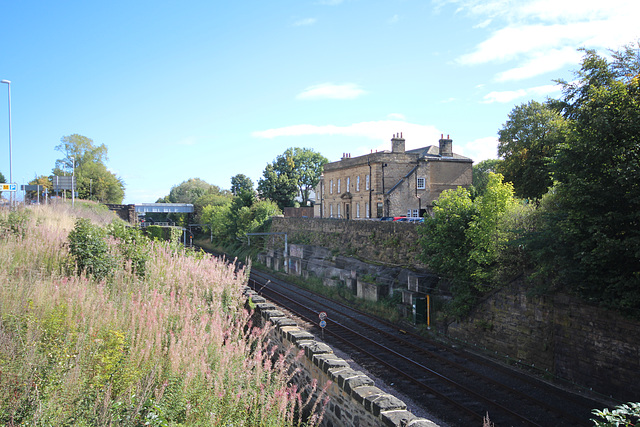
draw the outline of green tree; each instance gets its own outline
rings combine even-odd
[[[640,75],[630,76],[628,72],[637,72],[640,67],[640,49],[636,48],[632,55],[628,47],[614,55],[611,63],[591,50],[586,51],[575,83],[564,83],[564,113],[572,120],[566,143],[560,146],[553,168],[558,183],[557,190],[558,213],[561,220],[560,232],[549,236],[558,240],[564,249],[556,259],[564,282],[588,298],[638,315],[640,301],[640,194]]]
[[[310,193],[317,185],[323,170],[323,166],[329,162],[326,158],[310,149],[304,148],[289,148],[266,167],[258,184],[258,191],[262,197],[275,201],[281,209],[288,206],[293,206],[296,196],[300,197],[301,204],[306,205],[309,200]]]
[[[433,215],[425,217],[424,225],[419,228],[420,237],[419,242],[422,248],[422,258],[430,268],[447,279],[450,283],[453,299],[447,308],[454,317],[464,317],[482,294],[499,285],[496,280],[502,271],[499,267],[498,261],[502,253],[506,250],[509,239],[508,231],[502,228],[504,220],[517,205],[511,184],[502,182],[503,176],[489,172],[485,193],[473,200],[469,191],[461,187],[443,192],[434,204]]]
[[[278,205],[281,210],[294,204],[294,200],[298,190],[297,184],[292,175],[293,164],[289,165],[289,168],[283,171],[277,168],[274,161],[274,164],[268,164],[263,173],[263,178],[259,180],[258,187],[258,192],[263,199],[268,199],[273,201]]]
[[[85,163],[80,167],[76,169],[76,186],[79,198],[98,201],[104,203],[121,203],[124,198],[124,184],[121,179],[109,171],[104,164],[95,162]]]
[[[472,199],[484,193],[489,179],[489,172],[497,173],[500,164],[503,160],[495,159],[489,159],[480,162],[472,167],[472,176],[473,188],[471,192]]]
[[[295,176],[294,177],[297,182],[298,192],[302,205],[307,205],[311,191],[317,187],[322,174],[324,165],[328,163],[328,159],[320,154],[315,152],[311,149],[303,148],[291,148],[285,151],[285,156],[293,158]]]
[[[0,172],[0,183],[7,183],[5,176],[1,173],[3,172]]]
[[[493,269],[500,253],[505,248],[508,241],[507,234],[500,226],[502,220],[506,214],[514,209],[516,205],[512,183],[503,183],[503,177],[499,174],[489,173],[485,192],[473,201],[476,209],[468,228],[465,233],[470,244],[469,260],[472,270],[471,279],[477,282],[481,290],[487,290],[491,287],[493,279]]]
[[[90,138],[77,134],[61,137],[61,143],[54,149],[64,154],[64,158],[56,160],[55,168],[65,171],[71,172],[75,163],[75,168],[79,169],[83,165],[87,163],[99,163],[104,164],[108,159],[107,154],[108,150],[106,145],[102,144],[98,146],[94,145],[94,141]]]
[[[107,147],[103,144],[96,146],[92,139],[78,134],[61,137],[61,143],[55,149],[64,154],[63,158],[56,160],[53,176],[59,176],[75,174],[76,178],[76,190],[80,198],[91,199],[106,203],[123,203],[125,187],[121,179],[107,169],[105,163],[108,159],[107,154]]]
[[[168,196],[163,199],[163,203],[183,203],[194,204],[197,199],[207,194],[214,195],[223,195],[228,192],[223,191],[218,186],[210,184],[199,178],[191,178],[178,185],[172,187]]]
[[[241,192],[254,192],[253,184],[252,180],[243,174],[237,174],[231,178],[231,191],[235,196]]]
[[[538,199],[549,190],[552,184],[552,178],[550,164],[556,148],[563,140],[567,123],[562,116],[548,105],[533,101],[514,107],[510,114],[507,121],[499,132],[498,155],[504,159],[499,165],[497,171],[503,174],[506,180],[512,182],[517,196],[529,199]]]

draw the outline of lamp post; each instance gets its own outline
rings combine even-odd
[[[72,181],[71,185],[72,197],[72,207],[76,206],[75,205],[75,157],[71,157],[72,163]]]
[[[12,173],[12,138],[11,115],[11,91],[10,89],[11,85],[11,81],[7,80],[1,80],[0,83],[8,84],[8,99],[9,131],[9,162],[10,172],[9,170],[10,177],[9,181],[13,184]],[[13,196],[13,192],[10,192],[10,207],[13,208],[13,202],[14,198]]]

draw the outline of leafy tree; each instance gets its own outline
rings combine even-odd
[[[534,101],[513,108],[507,121],[499,132],[498,155],[505,159],[498,165],[498,172],[502,173],[507,181],[512,182],[517,196],[529,199],[538,199],[549,190],[552,183],[550,163],[556,148],[563,140],[566,122],[559,113],[547,105]]]
[[[489,177],[489,172],[497,173],[500,164],[503,160],[495,159],[489,159],[480,162],[473,166],[472,173],[473,188],[471,192],[472,199],[484,193]]]
[[[213,193],[207,193],[197,198],[193,204],[194,206],[194,212],[195,218],[197,223],[203,224],[204,223],[201,219],[204,208],[208,206],[219,206],[228,204],[232,201],[232,196],[228,194],[224,193],[215,194]]]
[[[0,172],[0,183],[7,183],[5,176],[1,173],[3,172]]]
[[[301,203],[306,205],[309,200],[311,191],[317,186],[324,166],[328,161],[325,157],[310,149],[294,148],[289,148],[265,168],[262,179],[258,182],[258,190],[263,198],[268,198],[276,202],[281,209],[294,204],[295,197],[300,196]]]
[[[504,218],[516,207],[516,201],[513,196],[513,186],[509,183],[502,183],[502,175],[489,172],[485,193],[473,200],[468,190],[460,187],[455,190],[444,191],[434,203],[433,216],[427,216],[423,226],[419,228],[420,237],[419,242],[422,248],[422,258],[431,269],[447,278],[450,282],[453,298],[448,308],[450,313],[456,317],[465,316],[474,305],[477,297],[496,286],[497,261],[507,247],[509,235],[502,227]]]
[[[298,187],[292,175],[293,164],[290,165],[290,171],[279,171],[274,164],[268,164],[263,173],[263,177],[258,184],[258,192],[263,199],[269,199],[275,202],[281,210],[285,207],[293,206]]]
[[[473,202],[476,209],[465,235],[471,244],[469,255],[470,264],[473,269],[471,278],[478,283],[481,290],[486,290],[492,286],[486,282],[491,282],[493,278],[492,268],[495,264],[499,254],[505,247],[508,240],[505,231],[500,228],[501,221],[507,212],[512,211],[516,205],[512,183],[503,183],[503,177],[499,174],[489,173],[485,192]]]
[[[321,175],[323,171],[323,166],[328,163],[328,159],[320,154],[315,152],[311,149],[291,148],[284,152],[286,157],[293,157],[295,176],[297,183],[299,195],[301,199],[302,204],[306,205],[309,200],[310,194],[313,189],[317,187]]]
[[[637,72],[640,66],[639,48],[632,55],[627,48],[614,55],[612,63],[587,49],[576,83],[564,83],[564,113],[572,120],[566,143],[560,146],[553,168],[558,183],[558,211],[561,222],[560,233],[549,236],[564,247],[557,260],[563,281],[588,298],[629,312],[640,309],[640,208],[640,75],[630,76],[626,72]]]
[[[223,195],[229,193],[222,190],[218,186],[210,184],[199,178],[191,178],[176,186],[172,187],[168,196],[158,201],[160,203],[183,203],[194,204],[197,199],[207,194],[214,195]]]
[[[92,139],[78,134],[61,137],[61,143],[54,148],[64,154],[64,158],[56,160],[53,176],[69,175],[75,172],[76,180],[76,189],[80,198],[95,200],[106,203],[121,203],[124,198],[124,182],[118,177],[107,169],[105,163],[107,159],[107,148],[104,144],[96,146]]]
[[[468,240],[467,231],[471,222],[477,213],[477,208],[473,203],[469,190],[459,186],[456,190],[445,190],[434,203],[433,215],[425,217],[424,226],[419,228],[420,240],[423,252],[423,256],[430,268],[455,280],[469,281],[471,276],[468,261],[470,254],[471,246]]]
[[[121,179],[114,174],[108,171],[104,164],[92,162],[93,163],[84,163],[81,167],[76,169],[76,186],[79,198],[98,201],[105,203],[121,203],[124,198],[124,184]]]
[[[210,231],[212,240],[220,242],[228,241],[229,237],[229,233],[228,231],[231,227],[232,216],[231,213],[231,202],[221,205],[209,205],[204,207],[201,215],[200,224],[206,224]]]
[[[61,137],[61,143],[54,148],[65,155],[62,159],[56,159],[55,168],[65,171],[71,172],[75,161],[75,167],[78,169],[83,165],[87,163],[99,163],[104,164],[108,159],[107,154],[108,150],[105,145],[95,146],[93,139],[77,134]]]
[[[253,184],[252,180],[243,174],[237,174],[231,178],[231,191],[235,196],[241,192],[254,192]]]

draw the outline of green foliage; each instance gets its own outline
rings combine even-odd
[[[324,166],[329,160],[311,149],[289,148],[283,154],[278,156],[272,163],[267,165],[258,184],[258,191],[263,198],[267,198],[277,203],[281,210],[285,207],[293,206],[295,197],[299,194],[302,204],[306,206],[311,191],[317,186]]]
[[[203,209],[202,219],[202,223],[207,225],[211,235],[211,239],[221,244],[227,244],[235,242],[239,240],[246,240],[246,233],[253,232],[259,232],[272,216],[282,214],[276,203],[270,200],[256,201],[251,193],[241,192],[241,194],[233,198],[230,204],[219,206],[208,206]]]
[[[278,170],[275,164],[268,164],[263,172],[263,177],[259,180],[257,189],[262,198],[271,200],[278,204],[279,209],[283,210],[286,207],[293,206],[294,200],[297,193],[297,184],[292,176],[293,172],[293,164],[286,163],[287,169],[283,171]]]
[[[504,249],[507,239],[504,231],[500,226],[500,222],[506,213],[512,211],[516,204],[513,193],[513,187],[511,183],[502,183],[502,175],[490,173],[485,192],[473,202],[476,212],[472,215],[472,219],[466,232],[466,236],[471,246],[469,254],[469,260],[473,268],[471,279],[480,283],[491,281],[493,273],[491,269],[494,265],[500,251]]]
[[[105,238],[107,232],[102,228],[93,224],[88,219],[80,218],[76,220],[74,229],[70,232],[68,237],[70,254],[75,262],[77,268],[78,274],[85,272],[100,280],[111,277],[117,264],[117,262],[110,250]]]
[[[20,238],[24,237],[28,223],[30,219],[30,211],[26,209],[20,209],[16,210],[11,210],[5,220],[0,216],[0,236],[12,235]]]
[[[560,114],[549,106],[535,101],[531,101],[514,108],[511,112],[507,121],[499,132],[498,155],[504,159],[499,165],[497,172],[503,173],[505,180],[513,183],[515,193],[518,197],[530,199],[538,199],[549,190],[552,184],[552,178],[550,164],[556,148],[564,139],[567,122]]]
[[[126,263],[130,267],[131,271],[141,277],[145,277],[149,256],[148,238],[137,228],[129,226],[122,221],[118,220],[112,222],[107,228],[107,233],[117,239],[117,246]]]
[[[107,154],[108,148],[103,144],[96,146],[92,139],[78,134],[61,137],[61,143],[54,148],[64,154],[64,158],[56,160],[53,176],[69,175],[75,172],[76,180],[76,188],[80,198],[94,200],[106,203],[122,203],[124,196],[124,184],[122,180],[107,169],[105,163],[108,159]]]
[[[592,51],[587,50],[575,83],[564,83],[563,112],[571,120],[565,143],[559,146],[552,168],[558,184],[555,190],[554,205],[545,211],[544,234],[538,233],[531,249],[537,259],[548,262],[544,269],[561,284],[589,300],[638,316],[640,308],[640,238],[638,231],[640,225],[640,104],[640,81],[638,75],[631,76],[620,70],[636,70],[640,67],[636,48],[634,56],[625,51],[614,56],[614,61],[610,63]]]
[[[201,197],[208,194],[211,195],[223,195],[227,193],[219,188],[218,186],[210,184],[198,178],[191,178],[178,185],[172,187],[168,196],[164,198],[161,202],[168,203],[184,203],[195,204],[196,200]]]
[[[60,210],[42,221],[30,221],[24,239],[0,239],[0,250],[16,255],[0,266],[3,284],[0,288],[0,318],[2,341],[0,348],[0,425],[45,425],[78,426],[101,425],[153,426],[186,425],[250,425],[279,426],[302,425],[299,414],[309,413],[299,391],[288,385],[287,364],[273,361],[267,343],[267,330],[252,327],[249,314],[243,309],[242,287],[247,276],[225,262],[202,256],[193,257],[167,250],[167,244],[152,244],[145,276],[136,276],[116,262],[113,266],[113,276],[108,287],[89,276],[61,276],[59,272],[42,274],[42,265],[32,262],[60,249],[60,224],[67,228],[71,218],[60,218]],[[68,244],[82,261],[88,253],[105,254],[94,240],[99,237],[114,249],[126,244],[147,246],[145,240],[123,224],[116,222],[107,227],[108,234],[85,220],[77,220]],[[50,207],[46,206],[32,211],[39,216]],[[18,269],[22,274],[13,274],[11,269]],[[88,264],[97,265],[94,258]]]
[[[253,193],[254,189],[252,180],[243,174],[237,174],[231,178],[231,190],[232,194],[237,195],[241,192],[246,192]]]
[[[591,412],[601,419],[592,419],[595,427],[614,427],[625,426],[629,427],[638,425],[640,421],[640,403],[629,402],[629,403],[616,406],[615,410],[610,410],[607,408],[600,410],[595,409]]]
[[[462,317],[468,313],[480,295],[499,285],[496,281],[500,267],[498,261],[508,248],[509,232],[504,228],[505,218],[512,214],[517,205],[511,183],[502,183],[502,176],[498,174],[488,173],[485,192],[473,201],[469,191],[461,187],[443,192],[434,205],[433,216],[427,216],[423,225],[418,228],[420,235],[419,242],[422,248],[421,258],[435,271],[448,279],[453,298],[448,308],[450,314],[456,317]]]
[[[164,236],[163,227],[158,226],[154,225],[150,225],[145,228],[148,237],[152,240],[156,241],[160,241],[164,240]]]
[[[472,175],[473,188],[471,192],[472,199],[484,193],[489,178],[488,177],[490,172],[497,173],[500,164],[503,160],[495,159],[489,159],[480,162],[474,166],[473,164]]]

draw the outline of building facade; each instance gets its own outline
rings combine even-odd
[[[470,186],[472,182],[472,159],[453,153],[451,139],[442,137],[438,146],[431,146],[405,151],[405,138],[399,134],[392,137],[392,150],[372,153],[352,158],[350,154],[345,153],[340,161],[329,163],[324,166],[324,172],[316,191],[316,203],[315,216],[325,218],[360,219],[396,216],[421,217],[426,213],[430,213],[434,202],[444,190]]]

